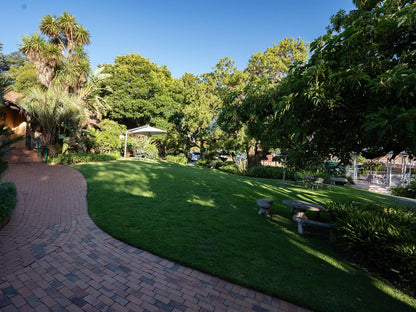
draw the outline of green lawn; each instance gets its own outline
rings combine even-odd
[[[375,201],[383,203],[394,202],[394,198],[346,187],[334,187],[332,191],[316,191],[299,187],[281,187],[272,180],[236,176],[217,171],[163,162],[124,161],[74,165],[86,177],[88,184],[88,201],[90,215],[98,226],[118,239],[166,258],[228,280],[269,294],[317,311],[415,311],[416,300],[393,288],[390,284],[343,259],[333,251],[329,241],[297,235],[296,225],[289,218],[289,208],[282,204],[283,199],[299,199],[323,204],[331,200]],[[263,197],[272,198],[275,202],[272,210],[273,216],[268,218],[257,214],[256,200]]]

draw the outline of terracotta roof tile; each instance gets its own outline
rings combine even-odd
[[[20,97],[22,97],[22,94],[12,91],[7,91],[9,92],[5,93],[3,97],[4,101],[10,102],[14,104],[18,105],[18,102],[17,102]]]

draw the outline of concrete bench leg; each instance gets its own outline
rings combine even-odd
[[[268,215],[270,214],[270,209],[265,208],[261,207],[260,206],[258,213],[259,215],[263,214],[267,216]]]
[[[303,235],[304,234],[303,227],[303,222],[297,222],[298,226],[298,233],[299,235]]]
[[[336,241],[336,235],[334,230],[332,229],[330,229],[330,241],[331,243],[335,243]]]

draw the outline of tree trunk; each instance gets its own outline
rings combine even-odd
[[[262,158],[263,156],[263,151],[260,146],[260,142],[255,142],[257,141],[252,140],[251,145],[248,147],[247,152],[247,169],[248,169],[259,166]]]
[[[31,149],[31,118],[28,113],[25,113],[26,121],[26,144],[25,144],[27,149]]]

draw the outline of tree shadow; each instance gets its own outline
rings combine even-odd
[[[328,311],[410,311],[414,308],[403,302],[394,289],[355,265],[343,259],[333,251],[329,242],[297,235],[296,225],[289,218],[290,208],[282,204],[283,199],[298,199],[320,203],[344,196],[342,189],[331,192],[318,192],[297,187],[277,186],[275,182],[231,175],[217,171],[162,162],[119,161],[109,163],[76,165],[88,180],[88,198],[90,213],[97,225],[114,236],[128,243],[180,263],[281,298],[312,309],[321,310],[326,306]],[[263,197],[271,198],[275,201],[270,218],[258,215],[256,200]]]

